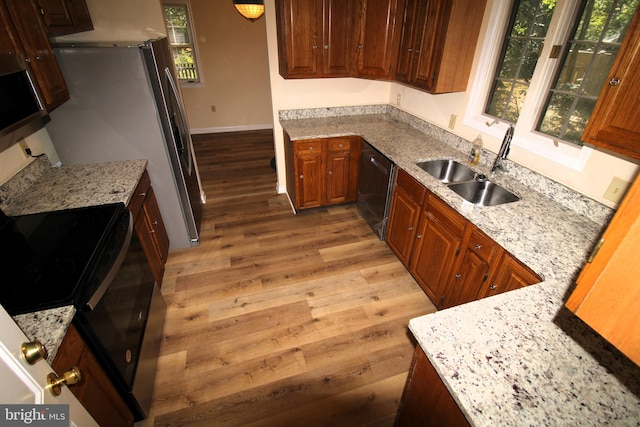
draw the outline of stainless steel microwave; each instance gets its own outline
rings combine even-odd
[[[43,127],[50,119],[33,79],[25,65],[25,58],[20,55],[6,55],[0,55],[0,152]]]

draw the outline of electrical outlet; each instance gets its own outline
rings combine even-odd
[[[449,129],[453,130],[454,129],[457,117],[455,114],[451,114],[450,116],[449,125],[448,124]]]
[[[396,105],[399,106],[401,105],[401,94],[399,93],[397,94]]]
[[[30,156],[27,152],[28,147],[27,143],[23,140],[22,140],[18,142],[18,144],[20,148],[22,153],[25,157],[26,158],[30,158]]]
[[[611,182],[608,188],[604,194],[604,198],[605,198],[616,203],[619,203],[629,187],[630,183],[618,177],[614,177]]]

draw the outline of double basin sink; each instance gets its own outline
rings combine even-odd
[[[479,174],[467,166],[452,159],[440,159],[416,163],[419,167],[446,185],[453,191],[462,197],[466,201],[478,206],[494,206],[521,200],[518,196],[501,186],[487,179],[486,176]]]

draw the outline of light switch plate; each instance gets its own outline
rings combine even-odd
[[[617,177],[614,177],[611,182],[609,186],[604,194],[604,198],[613,202],[618,203],[620,202],[627,190],[630,184],[629,182]]]

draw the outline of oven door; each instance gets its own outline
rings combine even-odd
[[[106,277],[110,282],[102,297],[92,308],[88,305],[74,317],[74,322],[81,331],[94,353],[134,411],[137,419],[144,418],[148,412],[163,325],[164,321],[165,305],[160,294],[156,289],[155,281],[144,252],[133,226],[132,218],[129,214],[129,233],[122,250],[124,254],[121,265],[117,261]]]

